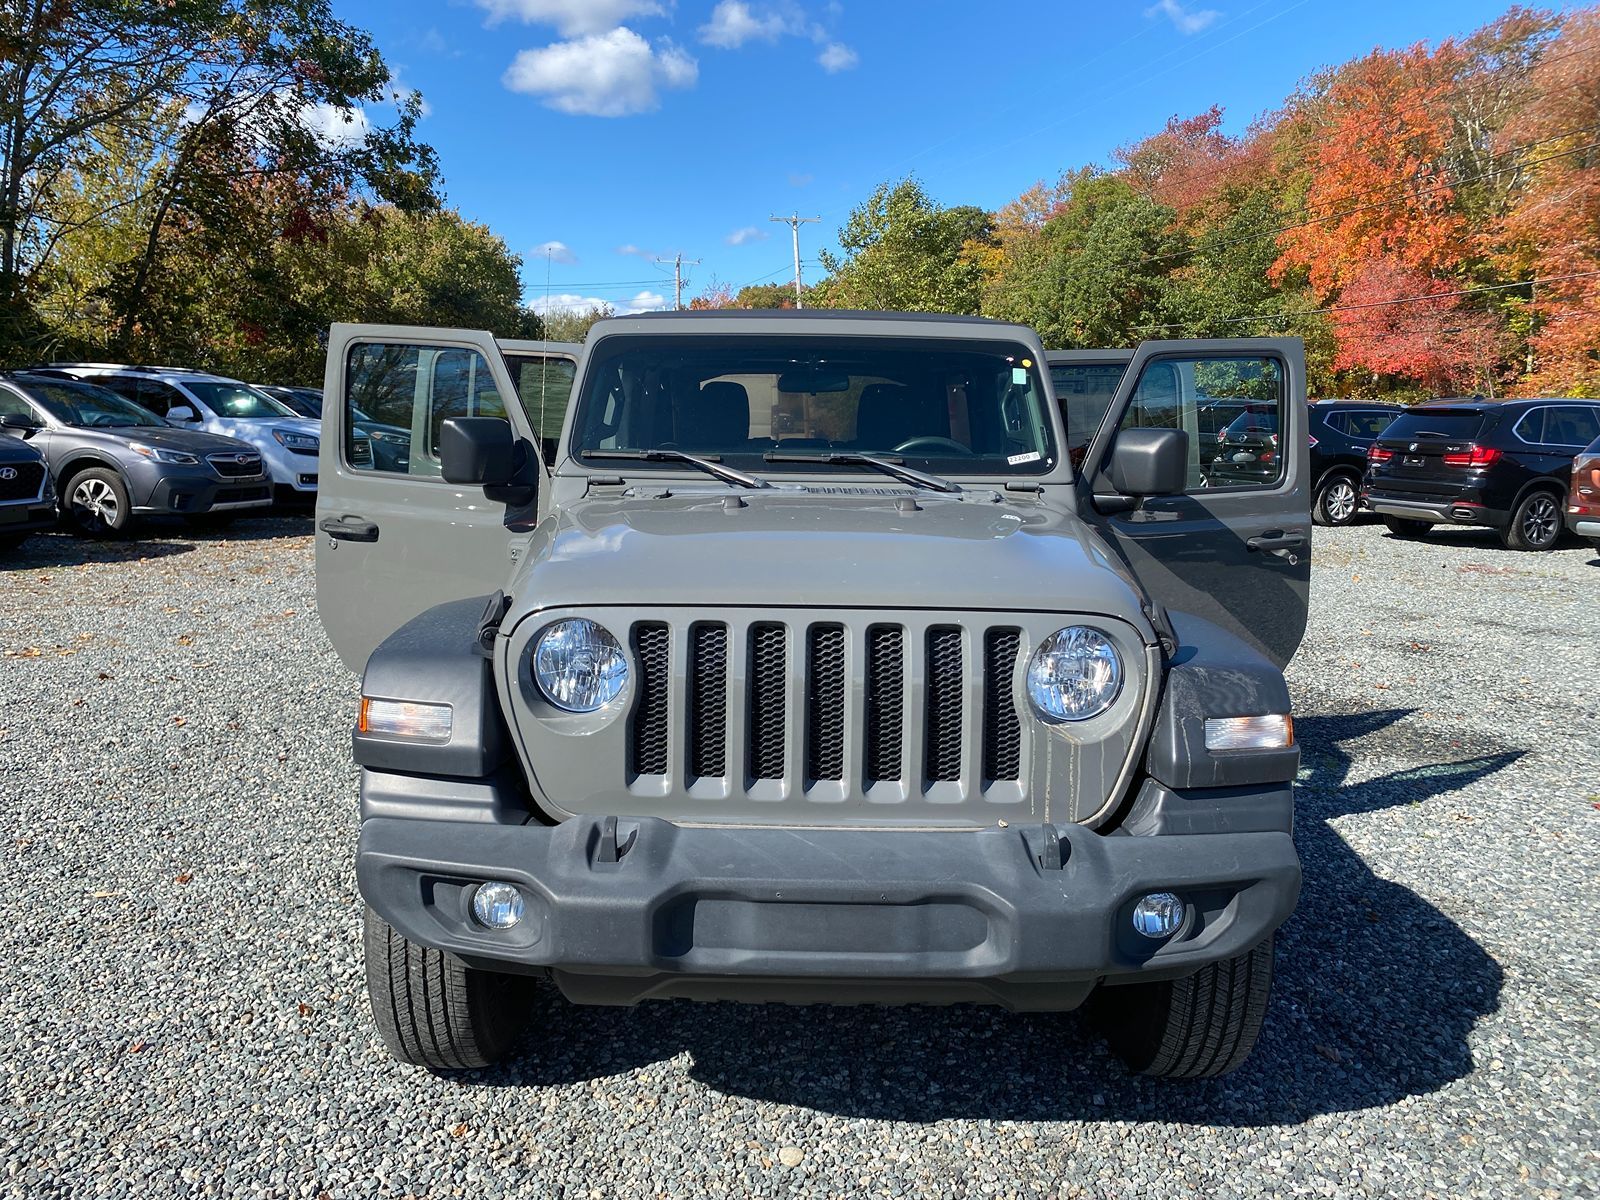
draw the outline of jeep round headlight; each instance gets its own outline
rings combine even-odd
[[[556,621],[538,634],[532,654],[532,675],[541,692],[556,706],[570,712],[586,713],[598,710],[616,698],[625,686],[628,668],[621,646],[609,632],[595,622],[580,617]]]
[[[1108,637],[1094,628],[1074,626],[1057,631],[1041,644],[1030,661],[1027,674],[1027,687],[1030,701],[1041,716],[1051,721],[1081,721],[1103,713],[1117,698],[1123,680],[1119,655]]]

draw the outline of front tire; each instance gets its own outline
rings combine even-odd
[[[1384,515],[1382,519],[1385,526],[1393,536],[1406,539],[1417,539],[1425,536],[1431,528],[1430,522]]]
[[[1313,521],[1318,525],[1328,527],[1344,527],[1353,524],[1359,507],[1358,489],[1356,480],[1348,474],[1336,473],[1327,478],[1318,489],[1312,508]]]
[[[529,1019],[535,982],[529,977],[478,970],[466,966],[455,956],[410,942],[367,906],[364,911],[363,936],[367,983],[375,1025],[388,1051],[398,1060],[439,1072],[487,1067],[510,1053]]]
[[[1559,541],[1563,530],[1563,516],[1560,502],[1552,492],[1534,491],[1524,498],[1513,511],[1510,523],[1501,533],[1502,544],[1509,549],[1524,551],[1547,551],[1553,549]]]
[[[1156,1077],[1193,1079],[1218,1076],[1236,1069],[1254,1049],[1267,1010],[1273,970],[1273,940],[1270,936],[1244,955],[1205,966],[1191,976],[1169,981],[1099,988],[1091,999],[1091,1016],[1132,1071]]]
[[[132,505],[127,485],[117,471],[108,468],[94,467],[82,471],[72,477],[64,492],[63,510],[73,531],[83,536],[96,537],[116,537],[126,534],[133,523]]]

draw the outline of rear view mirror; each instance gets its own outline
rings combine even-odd
[[[186,405],[175,405],[167,411],[166,418],[169,423],[191,423],[199,420],[198,415],[193,408]]]
[[[1118,433],[1110,455],[1109,473],[1112,484],[1122,495],[1140,498],[1178,494],[1186,490],[1188,479],[1188,434],[1181,429],[1163,428],[1129,428]]]
[[[505,419],[494,417],[460,417],[444,420],[438,442],[442,478],[449,483],[482,485],[486,487],[506,485],[512,482],[516,466],[516,440],[511,426]]]
[[[817,367],[806,367],[784,372],[777,381],[777,390],[782,393],[797,394],[837,393],[848,391],[851,385],[850,376],[846,372]]]

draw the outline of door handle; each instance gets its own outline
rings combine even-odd
[[[356,516],[326,517],[319,525],[319,529],[331,538],[337,540],[373,543],[379,540],[379,528],[376,523]]]
[[[1271,531],[1265,534],[1250,538],[1246,542],[1247,549],[1253,551],[1275,551],[1301,548],[1306,542],[1305,536],[1300,533],[1285,533],[1281,531]]]

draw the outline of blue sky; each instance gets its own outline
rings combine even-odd
[[[1082,2],[839,0],[336,0],[340,15],[372,31],[403,86],[420,90],[428,109],[420,132],[439,152],[448,203],[493,228],[524,261],[525,294],[537,307],[548,289],[558,307],[602,298],[622,311],[671,303],[672,269],[653,260],[679,254],[704,262],[689,269],[685,301],[715,278],[733,286],[792,278],[790,231],[769,216],[797,212],[823,221],[802,227],[802,254],[811,280],[819,247],[833,247],[838,228],[877,183],[915,173],[941,203],[998,206],[1034,182],[1109,156],[1115,148],[1159,129],[1166,119],[1222,104],[1234,130],[1276,105],[1308,74],[1371,50],[1466,33],[1503,13],[1506,0],[1109,0]]]

